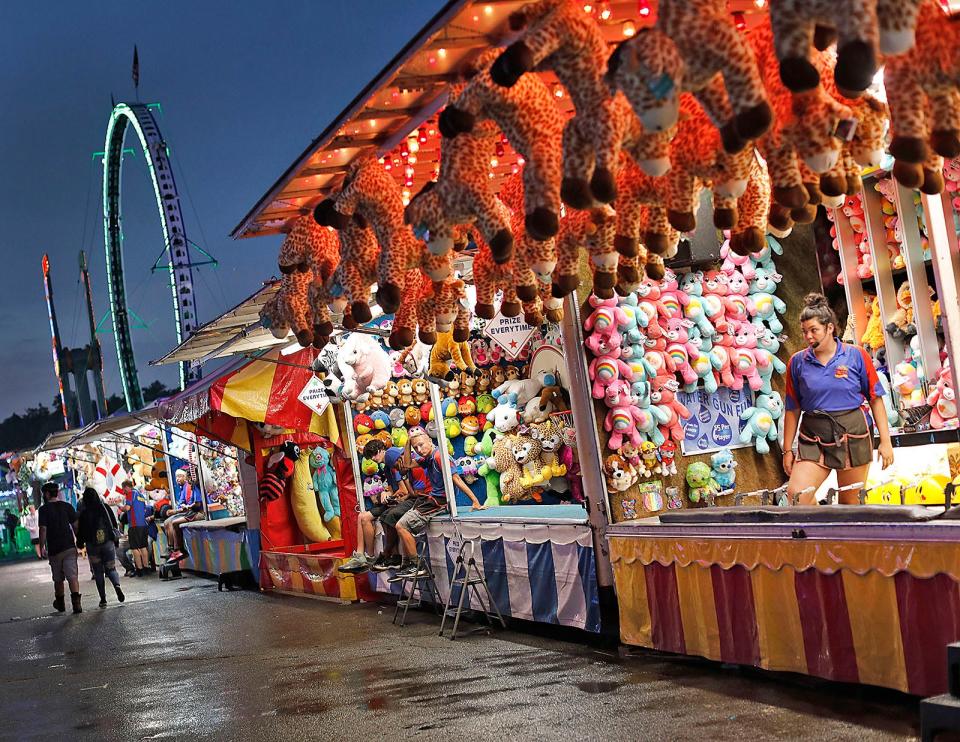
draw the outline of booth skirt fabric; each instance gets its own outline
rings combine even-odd
[[[858,408],[853,410],[834,412],[804,412],[800,422],[798,440],[798,459],[802,461],[811,461],[831,470],[843,470],[869,464],[873,455],[872,438],[864,409]]]
[[[544,623],[558,624],[595,632],[600,632],[600,610],[591,532],[588,526],[542,526],[514,527],[502,524],[490,524],[486,527],[460,522],[460,535],[447,523],[432,523],[427,536],[430,563],[434,573],[441,600],[447,599],[461,537],[476,540],[475,559],[503,616]],[[372,588],[379,592],[399,594],[401,583],[388,583],[389,572],[370,572],[368,576]],[[486,598],[481,587],[482,605],[477,605],[477,598],[469,590],[464,602],[477,611],[486,607]],[[458,587],[454,592],[453,601],[459,600]]]
[[[780,671],[791,671],[840,681],[879,685],[926,697],[947,690],[945,645],[960,640],[960,560],[954,543],[915,543],[884,544],[847,542],[799,543],[779,540],[711,541],[625,537],[609,537],[620,610],[621,639],[627,644]]]

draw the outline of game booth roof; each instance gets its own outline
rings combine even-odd
[[[296,398],[314,376],[311,366],[319,351],[312,348],[299,348],[288,354],[276,346],[255,359],[244,357],[236,359],[214,373],[161,402],[158,413],[163,421],[222,440],[245,450],[252,450],[247,422],[260,423],[311,433],[325,437],[335,444],[340,440],[333,405],[328,405],[322,415],[318,415]]]
[[[311,212],[320,201],[337,191],[351,162],[369,154],[391,159],[393,175],[411,195],[435,179],[440,157],[441,136],[436,126],[436,116],[446,102],[450,84],[457,81],[466,67],[482,52],[490,47],[507,44],[520,34],[509,31],[508,15],[533,0],[450,0],[361,91],[285,171],[231,233],[235,239],[288,232],[294,219]],[[612,46],[635,34],[638,27],[652,23],[656,8],[655,0],[584,0],[585,12],[594,12],[607,42]],[[732,0],[728,5],[738,25],[752,26],[765,11],[765,0]],[[504,142],[491,166],[491,177],[501,183],[519,167],[517,154]],[[562,109],[569,114],[574,110],[565,92],[552,73],[542,73]],[[416,161],[409,164],[404,154],[409,142],[416,141]]]

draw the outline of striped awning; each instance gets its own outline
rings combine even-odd
[[[201,430],[223,429],[223,424],[211,425],[211,419],[225,416],[239,420],[278,426],[293,431],[314,433],[328,438],[335,443],[340,439],[332,404],[319,417],[298,399],[298,395],[313,376],[311,365],[319,351],[313,348],[302,348],[285,356],[278,347],[256,359],[242,359],[225,367],[219,372],[161,403],[160,415],[163,420],[176,425],[195,424]]]

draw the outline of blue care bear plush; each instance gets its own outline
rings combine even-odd
[[[768,441],[776,441],[778,437],[778,428],[777,421],[783,416],[784,406],[781,396],[777,391],[769,394],[760,394],[756,397],[754,406],[744,410],[741,414],[741,420],[747,421],[739,439],[741,443],[748,443],[753,440],[757,452],[764,455],[770,452]]]
[[[723,449],[711,455],[711,473],[713,478],[723,491],[733,490],[735,486],[736,476],[735,470],[738,465],[733,455],[729,449]]]
[[[324,522],[329,522],[335,517],[340,517],[340,505],[334,468],[331,462],[329,452],[321,446],[316,446],[310,453],[309,462],[312,475],[311,487],[315,494],[318,506],[322,513]]]

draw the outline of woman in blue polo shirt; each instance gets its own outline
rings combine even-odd
[[[788,491],[791,496],[800,495],[800,504],[816,505],[815,492],[833,469],[837,472],[839,500],[842,504],[857,504],[860,483],[865,482],[873,454],[872,434],[863,405],[868,402],[879,433],[880,443],[878,451],[885,469],[893,462],[893,452],[882,396],[884,392],[871,357],[860,347],[840,342],[837,338],[838,319],[822,294],[813,293],[806,296],[800,322],[807,348],[793,355],[788,363],[785,394],[784,451],[783,466],[789,477]],[[795,459],[792,447],[798,433],[798,450]]]

